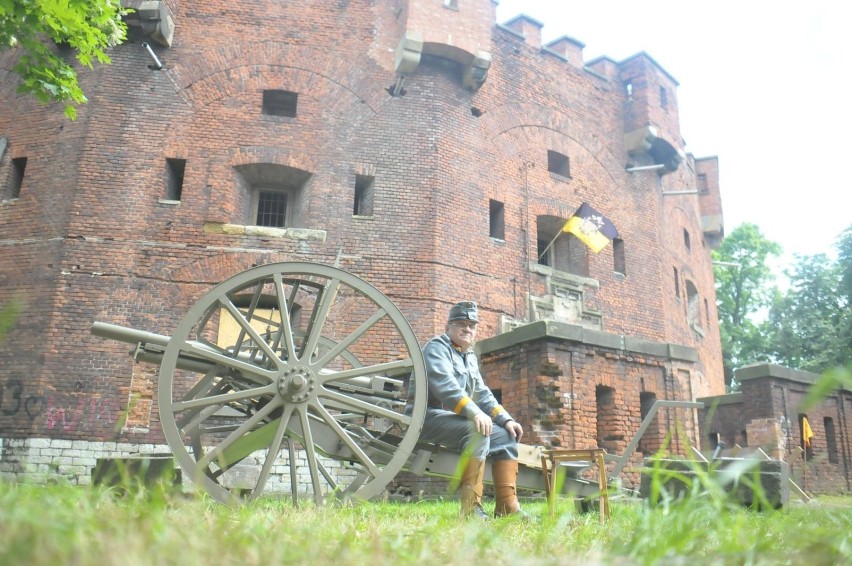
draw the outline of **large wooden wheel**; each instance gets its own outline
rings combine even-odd
[[[231,502],[241,498],[257,498],[265,492],[288,492],[295,502],[306,497],[320,503],[327,497],[366,499],[379,494],[411,457],[426,411],[426,380],[424,363],[416,337],[403,315],[385,295],[358,277],[332,267],[307,263],[279,263],[254,268],[235,276],[214,287],[192,306],[173,333],[162,359],[158,393],[160,417],[166,440],[185,474],[220,502]],[[404,412],[409,380],[414,397],[413,411]]]

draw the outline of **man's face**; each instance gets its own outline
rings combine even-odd
[[[466,351],[473,343],[475,339],[478,326],[476,322],[467,320],[456,320],[448,323],[447,330],[448,335],[455,344]]]

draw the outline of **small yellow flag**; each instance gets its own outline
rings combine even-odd
[[[802,433],[804,441],[805,447],[811,447],[811,439],[814,435],[812,430],[806,417],[802,417]]]

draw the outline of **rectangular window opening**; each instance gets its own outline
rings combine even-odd
[[[562,154],[556,151],[548,150],[548,171],[555,174],[568,178],[570,177],[570,165],[568,156]]]
[[[680,289],[678,269],[675,267],[673,267],[674,281],[675,297],[679,299],[680,299]]]
[[[833,463],[835,464],[839,463],[838,449],[834,422],[831,417],[824,417],[823,421],[825,432],[825,437],[827,448],[829,463]]]
[[[166,197],[169,200],[179,201],[181,198],[184,180],[184,176],[186,161],[185,159],[167,158],[166,163],[167,176]]]
[[[698,176],[698,184],[699,194],[703,195],[709,193],[709,187],[706,174],[700,173]]]
[[[691,246],[690,235],[687,229],[683,229],[683,232],[684,244],[687,250],[691,250]]]
[[[665,87],[661,86],[659,87],[660,97],[660,103],[662,108],[665,109],[668,107],[668,96]]]
[[[15,199],[19,197],[24,177],[27,161],[27,157],[20,157],[11,159],[11,173],[8,186],[10,198]]]
[[[616,238],[612,240],[613,248],[614,271],[619,274],[626,275],[626,264],[624,247],[624,243],[622,239]]]
[[[489,233],[490,237],[501,240],[505,240],[505,229],[504,206],[502,202],[494,200],[489,200]]]
[[[298,94],[294,92],[279,90],[263,90],[262,113],[266,115],[289,117],[296,117],[297,111],[297,104]]]
[[[546,254],[545,251],[549,243],[547,240],[537,240],[537,256],[538,258],[537,263],[544,266],[551,266],[550,255],[550,250]]]
[[[373,176],[361,175],[356,175],[353,212],[354,216],[373,216],[375,178]]]
[[[256,225],[267,227],[275,227],[282,228],[286,226],[287,216],[288,193],[283,191],[267,190],[262,189],[258,191],[258,197]]]

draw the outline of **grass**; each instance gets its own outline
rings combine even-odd
[[[459,565],[592,564],[836,564],[852,562],[852,499],[836,497],[805,504],[795,502],[778,511],[759,512],[736,506],[717,496],[695,496],[650,507],[641,501],[622,498],[612,501],[612,517],[602,525],[596,512],[577,514],[569,501],[558,501],[557,512],[551,517],[543,501],[525,501],[525,509],[538,519],[530,523],[505,519],[482,523],[458,519],[458,502],[437,500],[412,503],[368,503],[352,506],[293,506],[288,502],[269,498],[239,507],[226,507],[204,496],[191,498],[142,493],[121,496],[115,490],[52,485],[42,486],[0,483],[0,564],[54,565],[243,564],[367,564],[374,566],[419,563]]]

